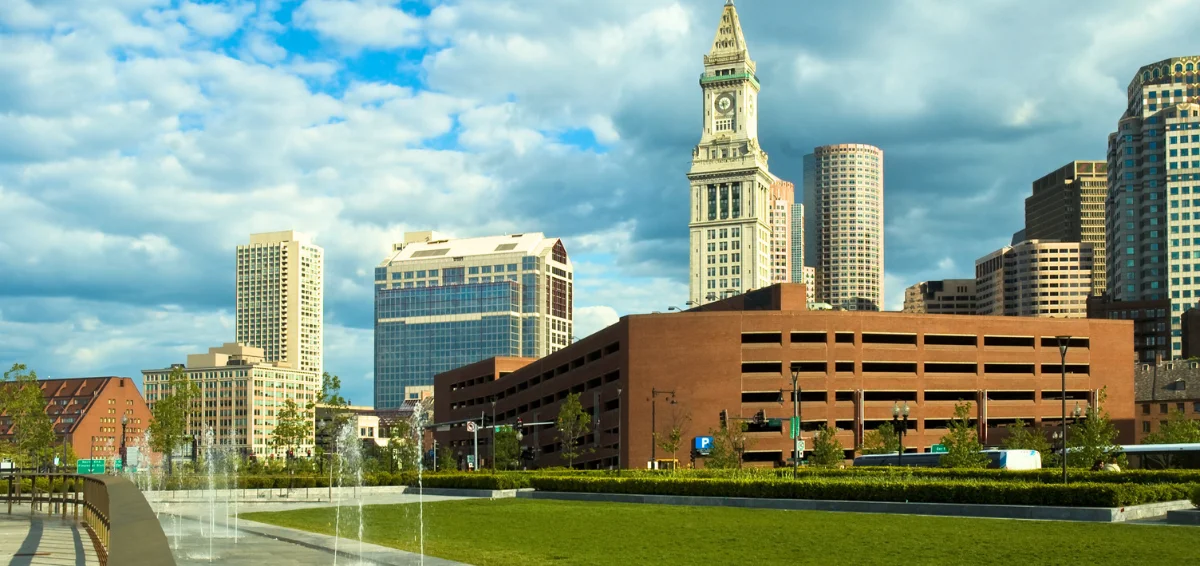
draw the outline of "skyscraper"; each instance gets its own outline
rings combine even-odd
[[[771,283],[799,282],[801,279],[792,279],[792,232],[791,228],[794,204],[794,185],[786,181],[777,181],[771,185],[771,196],[769,217],[771,229]]]
[[[1116,131],[1108,136],[1108,179],[1106,209],[1107,231],[1107,289],[1112,302],[1169,301],[1169,320],[1171,357],[1179,357],[1182,349],[1180,316],[1200,298],[1200,208],[1200,152],[1200,55],[1165,59],[1139,68],[1127,89],[1127,107],[1119,120]]]
[[[792,208],[790,233],[791,241],[790,251],[791,255],[790,263],[791,275],[791,282],[798,283],[805,282],[804,269],[805,265],[805,239],[804,220],[805,208],[802,202],[794,202]]]
[[[814,253],[804,260],[816,268],[817,301],[848,310],[884,310],[883,152],[879,148],[863,144],[839,144],[817,147],[812,155],[805,158],[805,212],[812,220],[806,219],[806,241]]]
[[[236,304],[235,331],[237,343],[263,350],[263,362],[276,363],[281,367],[321,374],[323,366],[323,249],[313,243],[308,236],[290,231],[251,234],[249,245],[238,245],[236,253]]]
[[[771,207],[773,186],[779,180],[769,172],[766,153],[759,146],[757,129],[759,84],[754,61],[750,59],[736,9],[727,1],[709,54],[704,57],[704,71],[700,78],[703,126],[700,142],[693,148],[692,165],[688,175],[691,190],[689,219],[690,241],[690,303],[696,305],[770,285],[773,277]]]
[[[1107,163],[1103,161],[1074,161],[1033,182],[1032,195],[1025,200],[1025,232],[1022,238],[1032,240],[1052,240],[1068,242],[1085,242],[1093,245],[1092,295],[1100,296],[1106,292],[1105,235],[1105,200],[1107,192]]]
[[[397,408],[405,402],[404,387],[430,385],[435,374],[495,356],[540,358],[571,343],[573,334],[573,270],[562,241],[536,233],[449,240],[432,231],[405,233],[404,242],[393,245],[393,254],[375,269],[375,409]]]

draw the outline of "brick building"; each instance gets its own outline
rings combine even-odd
[[[910,431],[904,442],[909,451],[926,451],[946,433],[958,399],[973,400],[972,414],[986,445],[996,444],[1002,427],[1018,419],[1053,428],[1061,414],[1060,354],[1054,336],[1072,336],[1066,362],[1068,403],[1094,404],[1100,389],[1107,387],[1107,407],[1127,443],[1133,436],[1133,368],[1126,353],[1132,350],[1132,325],[1125,321],[806,310],[804,286],[784,283],[680,313],[632,315],[543,359],[491,358],[435,377],[435,413],[438,423],[457,423],[435,434],[441,447],[469,455],[472,441],[461,422],[494,411],[498,423],[553,421],[567,393],[580,393],[581,404],[599,425],[582,441],[595,449],[576,460],[582,467],[645,467],[652,457],[652,428],[667,434],[674,418],[684,422],[685,447],[676,455],[685,460],[692,439],[717,428],[722,410],[732,419],[749,419],[761,410],[770,421],[747,432],[752,443],[743,460],[760,465],[782,464],[792,453],[785,419],[792,416],[791,368],[797,369],[801,388],[801,417],[808,449],[812,449],[812,432],[824,424],[839,429],[838,438],[848,451],[861,445],[863,434],[890,420],[895,401],[910,405]],[[553,427],[525,431],[523,445],[539,448],[537,466],[561,465]],[[484,433],[480,435],[482,458],[490,454]]]
[[[1175,361],[1156,363],[1140,363],[1135,367],[1136,433],[1137,442],[1141,443],[1147,434],[1158,431],[1162,423],[1168,420],[1172,412],[1177,411],[1192,419],[1200,419],[1200,362],[1188,361]]]
[[[88,377],[81,378],[47,379],[38,381],[46,403],[45,410],[52,420],[57,443],[70,445],[78,458],[112,458],[120,456],[122,417],[128,417],[125,429],[127,446],[140,446],[143,435],[151,420],[151,414],[141,394],[129,377]],[[0,442],[13,440],[11,417],[0,412]]]

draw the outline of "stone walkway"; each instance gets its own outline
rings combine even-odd
[[[58,516],[49,516],[39,511],[30,516],[28,505],[14,505],[12,515],[7,514],[7,505],[0,514],[0,564],[16,566],[87,566],[99,564],[94,545],[86,529],[69,518],[65,520]]]

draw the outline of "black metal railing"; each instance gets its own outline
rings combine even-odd
[[[118,476],[51,473],[27,469],[0,469],[0,479],[5,485],[4,496],[8,514],[13,514],[13,505],[28,504],[31,517],[40,511],[50,516],[60,515],[65,521],[71,513],[71,520],[79,522],[85,527],[95,546],[101,566],[129,564],[174,566],[175,562],[157,517],[138,488],[128,479]]]

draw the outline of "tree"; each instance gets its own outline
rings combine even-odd
[[[982,452],[982,447],[975,428],[970,422],[970,412],[971,406],[969,402],[955,404],[955,418],[951,421],[949,432],[943,437],[941,443],[946,447],[946,453],[941,456],[940,461],[941,466],[951,468],[985,468],[990,461]]]
[[[168,473],[173,471],[173,453],[186,439],[194,402],[200,398],[201,393],[198,385],[187,376],[182,367],[177,366],[172,369],[158,399],[154,404],[152,411],[153,419],[148,428],[151,449],[163,455],[167,459]]]
[[[690,414],[672,411],[672,419],[669,430],[665,435],[661,435],[656,431],[654,434],[657,447],[672,455],[672,460],[677,460],[677,453],[683,441],[684,432],[684,428],[690,420]]]
[[[1079,423],[1069,426],[1067,466],[1081,468],[1090,468],[1096,461],[1107,462],[1114,459],[1122,467],[1126,466],[1125,457],[1116,443],[1119,432],[1111,421],[1108,412],[1102,407],[1107,398],[1106,387],[1099,392],[1097,406],[1089,409],[1085,417]]]
[[[567,460],[567,466],[572,467],[575,459],[582,454],[590,450],[579,445],[580,440],[590,431],[590,416],[581,406],[578,393],[570,393],[562,403],[556,422],[556,426],[562,446],[560,454],[563,459]]]
[[[844,447],[836,437],[837,429],[823,425],[815,436],[812,456],[810,461],[814,466],[829,468],[837,467],[844,462]]]
[[[873,431],[867,431],[864,436],[861,450],[862,455],[899,453],[900,441],[899,436],[895,431],[893,425],[889,422],[885,422],[877,429]]]
[[[1172,410],[1166,421],[1160,424],[1159,430],[1147,435],[1141,443],[1145,444],[1199,443],[1200,443],[1200,420],[1190,419],[1181,411]]]
[[[271,440],[272,445],[278,448],[283,448],[286,452],[302,444],[312,433],[312,421],[307,410],[301,408],[291,399],[286,399],[282,409],[278,410],[276,414],[276,423]],[[286,462],[290,465],[290,459]]]
[[[713,444],[705,461],[705,468],[713,468],[726,469],[742,467],[742,454],[754,443],[744,435],[749,425],[744,421],[735,421],[727,424],[727,426],[719,430],[710,430],[709,435],[713,437]]]
[[[507,430],[498,431],[495,436],[495,468],[506,470],[518,469],[520,466],[520,445],[514,430],[506,429]]]
[[[48,463],[53,457],[55,437],[53,427],[53,422],[46,413],[46,402],[35,371],[27,371],[25,364],[14,363],[11,369],[3,374],[3,395],[1,408],[10,416],[13,428],[13,441],[19,454],[29,458],[31,466],[40,467]]]
[[[453,453],[450,449],[447,448],[442,450],[437,450],[436,467],[436,471],[454,471],[458,470],[458,464],[459,458],[457,454]]]
[[[1043,467],[1049,467],[1057,458],[1043,430],[1030,426],[1021,419],[1017,419],[1013,427],[1009,427],[1010,434],[1003,442],[1004,448],[1012,450],[1034,450],[1040,453]]]

